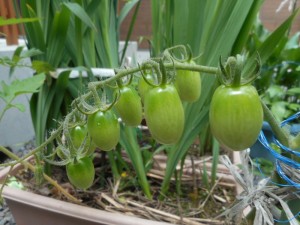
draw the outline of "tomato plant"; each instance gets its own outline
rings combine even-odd
[[[67,159],[68,156],[64,153],[61,146],[57,146],[55,152],[56,150],[56,153],[59,158],[65,160],[63,159]]]
[[[200,73],[195,71],[187,70],[177,70],[176,72],[175,85],[176,88],[182,101],[193,102],[197,101],[199,99],[201,92],[201,80]],[[189,64],[195,65],[195,62],[191,60]]]
[[[92,186],[94,179],[95,175],[95,171],[93,162],[91,157],[85,157],[69,163],[66,166],[67,175],[70,182],[76,187],[82,189],[86,189]]]
[[[107,151],[112,149],[116,146],[119,141],[120,137],[120,126],[117,118],[115,114],[110,110],[103,112],[102,111],[98,111],[88,116],[87,125],[88,132],[91,136],[92,140],[96,145],[98,147],[102,150]]]
[[[145,98],[144,106],[145,116],[146,121],[151,134],[159,143],[166,144],[173,144],[177,142],[180,138],[182,134],[184,126],[184,112],[182,104],[180,98],[176,89],[173,85],[168,84],[153,88],[146,93]]]
[[[256,140],[262,127],[263,119],[263,112],[259,96],[255,88],[251,85],[233,86],[220,85],[216,90],[212,98],[209,115],[209,119],[212,132],[219,142],[233,150],[237,150],[237,151],[246,149],[252,146]]]
[[[114,106],[117,112],[120,116],[122,120],[126,125],[131,126],[139,126],[142,120],[142,108],[141,99],[140,97],[135,90],[127,86],[124,86],[119,89],[120,93],[119,99],[117,101]]]

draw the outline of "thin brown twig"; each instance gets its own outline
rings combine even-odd
[[[220,179],[218,179],[213,186],[208,194],[206,198],[203,202],[199,207],[199,209],[205,208],[204,207],[205,205],[212,194],[214,190],[219,182]]]

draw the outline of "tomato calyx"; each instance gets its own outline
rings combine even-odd
[[[239,55],[239,54],[234,57],[232,56],[228,58],[224,66],[222,62],[222,58],[220,56],[219,61],[219,69],[220,73],[218,75],[220,82],[226,86],[237,87],[244,85],[246,85],[250,83],[256,79],[260,73],[261,64],[260,59],[258,54],[255,60],[255,67],[249,72],[247,67],[245,66],[247,62],[246,61],[246,57],[243,55]]]
[[[142,78],[139,79],[143,79],[145,82],[147,84],[151,87],[157,87],[160,86],[154,83],[153,74],[153,70],[152,72],[151,70],[152,74],[148,72],[146,72],[142,70],[140,71]]]

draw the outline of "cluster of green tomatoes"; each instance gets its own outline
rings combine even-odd
[[[114,149],[118,143],[120,138],[120,125],[119,118],[125,126],[139,126],[144,118],[146,122],[152,137],[159,143],[164,144],[173,144],[177,143],[183,134],[185,122],[185,116],[183,102],[194,103],[200,98],[201,90],[201,79],[200,72],[189,70],[177,70],[174,79],[168,79],[163,68],[162,77],[160,82],[157,81],[157,77],[152,73],[142,73],[143,76],[139,78],[137,91],[130,85],[125,85],[118,81],[117,96],[116,101],[106,110],[98,110],[88,115],[85,124],[81,125],[76,125],[70,129],[70,137],[73,149],[81,149],[81,157],[76,157],[67,163],[66,168],[67,174],[70,181],[76,187],[83,189],[89,188],[93,183],[95,172],[91,155],[97,147],[105,152]],[[241,84],[241,81],[236,77],[236,73],[241,73],[240,69],[230,66],[229,71],[222,67],[222,73],[229,74],[231,81],[219,86],[216,90],[212,98],[209,115],[210,125],[212,132],[219,142],[225,146],[233,150],[243,150],[251,146],[256,140],[262,126],[263,118],[263,112],[259,97],[255,88],[248,84]],[[57,151],[57,153],[62,159],[68,157],[66,151]],[[192,60],[188,60],[185,64],[196,65]]]

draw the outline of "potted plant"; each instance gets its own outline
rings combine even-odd
[[[121,78],[128,76],[139,71],[143,74],[143,71],[153,68],[160,83],[152,83],[147,80],[150,89],[145,94],[144,105],[145,109],[145,117],[151,134],[157,142],[164,144],[170,144],[178,142],[182,133],[183,128],[181,124],[184,118],[184,113],[179,95],[172,83],[170,83],[174,78],[171,72],[174,68],[183,70],[200,71],[205,71],[214,74],[219,74],[221,69],[226,86],[220,86],[216,91],[213,97],[210,112],[210,120],[213,132],[215,136],[224,146],[233,150],[238,151],[248,148],[256,139],[262,125],[262,120],[263,112],[274,128],[278,128],[277,124],[264,104],[261,104],[257,93],[253,92],[248,105],[256,104],[255,108],[260,109],[254,117],[252,113],[245,117],[252,120],[242,125],[244,128],[250,126],[249,135],[254,137],[249,141],[244,141],[241,137],[229,135],[232,132],[237,132],[241,128],[224,124],[225,127],[222,128],[222,121],[215,125],[223,117],[219,117],[219,92],[227,89],[238,88],[231,85],[238,85],[243,89],[255,90],[253,86],[245,85],[240,86],[240,80],[236,78],[232,80],[226,80],[227,77],[233,77],[242,75],[241,69],[245,59],[239,56],[228,58],[225,67],[220,64],[220,71],[218,68],[197,65],[186,62],[180,62],[169,52],[177,48],[173,48],[166,50],[162,59],[168,60],[166,62],[162,61],[147,61],[136,68],[120,70],[115,76],[105,80],[92,83],[89,84],[90,92],[74,100],[73,108],[55,132],[53,132],[46,142],[31,153],[31,155],[47,146],[52,141],[56,139],[58,146],[53,153],[59,156],[59,161],[50,159],[48,156],[44,156],[44,160],[53,165],[65,165],[68,178],[71,183],[76,187],[80,189],[87,189],[93,184],[95,173],[95,169],[92,161],[90,148],[94,145],[103,150],[108,151],[115,147],[119,141],[120,126],[135,126],[141,123],[142,117],[138,116],[141,110],[141,103],[139,97],[128,86],[121,83]],[[95,90],[107,84],[111,84],[115,80],[119,88],[116,95],[108,105],[105,102],[101,104],[101,100],[106,93],[102,91],[102,96]],[[26,166],[35,172],[38,183],[43,176],[57,187],[57,184],[42,172],[39,167],[40,163],[36,163],[35,167],[25,161],[20,161]],[[87,133],[82,137],[73,134],[75,128],[85,126],[86,123],[87,129]],[[126,96],[126,104],[133,104],[130,109],[134,116],[128,114],[122,103],[124,96]],[[123,122],[120,125],[112,109],[116,109]],[[3,148],[3,151],[14,159],[19,161],[17,157]],[[164,114],[165,118],[157,123],[156,118]],[[9,199],[11,195],[9,191],[5,192],[5,187],[3,194]],[[221,130],[229,126],[232,130],[225,133]],[[172,131],[168,127],[168,122],[172,122]],[[176,107],[168,111],[165,107]],[[62,192],[74,200],[66,191]],[[169,63],[170,57],[173,57],[173,63]],[[254,123],[257,123],[257,129],[252,127]],[[227,95],[229,102],[233,96]],[[255,69],[253,75],[255,76],[258,69]],[[95,106],[89,105],[88,102],[92,102]],[[146,76],[142,75],[141,79],[146,79]],[[277,132],[282,137],[283,132]],[[162,99],[161,94],[167,95]],[[177,49],[184,49],[181,45]],[[239,112],[233,109],[232,113]],[[101,140],[97,137],[106,137]],[[104,135],[109,132],[109,137]],[[223,94],[222,99],[227,96]],[[234,106],[230,101],[228,104]],[[240,91],[241,94],[246,91]],[[163,101],[161,104],[158,100]],[[283,140],[287,137],[283,136]],[[76,143],[81,140],[79,144]]]
[[[27,164],[28,168],[34,170],[38,183],[44,178],[66,195],[72,198],[66,191],[44,174],[42,169],[43,161],[53,165],[66,166],[68,178],[72,184],[80,189],[86,189],[92,185],[94,178],[95,170],[90,155],[90,149],[94,144],[103,150],[110,150],[115,147],[114,155],[107,153],[116,183],[119,178],[127,175],[120,173],[122,169],[129,170],[125,163],[120,165],[113,162],[117,160],[121,162],[118,145],[119,140],[129,157],[138,178],[137,182],[146,197],[151,198],[153,193],[150,189],[149,180],[146,175],[147,169],[145,162],[146,154],[142,155],[136,139],[136,129],[130,127],[132,117],[128,117],[128,112],[124,113],[125,109],[122,110],[122,101],[125,91],[128,86],[122,78],[127,77],[128,85],[131,81],[130,77],[135,74],[139,80],[144,80],[150,87],[148,95],[144,100],[145,118],[151,134],[156,142],[164,144],[156,151],[165,151],[168,155],[167,167],[159,196],[161,201],[165,198],[169,188],[171,179],[180,159],[183,163],[189,146],[199,131],[198,127],[203,125],[208,112],[211,96],[205,95],[205,91],[201,92],[200,98],[194,103],[185,103],[182,109],[181,101],[176,91],[172,85],[173,81],[177,78],[178,70],[193,71],[192,76],[199,76],[198,72],[206,73],[203,77],[203,84],[211,86],[213,94],[216,79],[213,75],[222,73],[226,84],[230,86],[231,82],[235,85],[239,85],[241,73],[244,69],[248,71],[252,67],[255,56],[250,57],[249,63],[243,68],[244,57],[230,57],[225,66],[218,67],[195,64],[191,62],[191,56],[184,46],[168,48],[160,59],[154,58],[143,63],[139,66],[131,68],[116,70],[116,75],[108,79],[89,83],[88,92],[75,99],[71,105],[71,110],[59,124],[55,131],[50,134],[47,140],[29,154],[20,159],[9,153],[4,148],[0,148],[17,161]],[[214,134],[223,145],[235,150],[240,150],[249,147],[249,142],[245,145],[236,145],[240,140],[228,141],[226,137],[216,131],[214,126]],[[234,11],[238,12],[242,8],[247,12],[258,3],[247,3],[246,10],[244,2],[229,3],[235,6]],[[216,53],[221,42],[217,40],[218,44],[210,42],[211,46],[215,46],[213,53],[206,53],[212,64],[216,64],[218,60]],[[87,132],[83,129],[83,139],[74,136],[73,131],[78,126],[87,126]],[[137,103],[138,96],[131,89],[127,97],[130,103]],[[35,168],[23,160],[36,153],[40,153],[35,158]],[[279,30],[287,30],[296,14],[293,14]],[[273,45],[281,39],[280,34],[276,33],[270,39]],[[269,46],[267,51],[260,50],[261,57],[266,58],[270,54],[271,46]],[[242,27],[241,22],[238,25],[230,28],[237,35]],[[215,13],[227,13],[215,9],[221,10],[223,2],[219,7],[210,9]],[[147,75],[148,71],[153,71],[154,81],[148,80]],[[161,110],[157,115],[153,108],[154,103],[159,105]],[[229,53],[228,45],[222,45],[222,53]],[[163,124],[171,118],[175,129],[169,129],[171,124]],[[140,109],[141,104],[132,104],[131,110]],[[51,154],[46,154],[41,150],[45,148],[53,150]],[[218,20],[218,26],[226,31],[227,27]],[[98,130],[98,124],[105,123],[105,130]],[[140,110],[136,110],[134,118],[140,119]],[[114,115],[117,112],[123,122],[119,123]],[[165,94],[166,98],[161,98],[157,93],[161,91]],[[214,189],[218,182],[212,182],[210,189]],[[231,40],[231,45],[235,44],[238,46],[242,43],[235,43]],[[178,50],[184,57],[178,58]],[[141,206],[143,210],[151,210],[145,206]],[[106,138],[99,139],[99,133]],[[77,177],[78,173],[82,172],[83,176]],[[54,140],[55,148],[50,145]],[[193,220],[188,221],[192,224],[197,222]],[[250,71],[253,75],[259,71]],[[199,118],[199,111],[204,110]],[[164,115],[163,120],[156,120]],[[183,222],[187,223],[186,218],[182,218]],[[230,16],[229,21],[236,20]],[[240,34],[246,38],[248,34]],[[116,88],[115,94],[110,93]],[[221,32],[222,35],[227,36],[227,34]],[[211,119],[217,115],[212,114]],[[264,113],[269,113],[266,108]],[[178,186],[179,192],[182,187]],[[75,143],[80,139],[79,144]],[[218,28],[214,31],[218,33]],[[183,116],[188,114],[193,116]],[[195,194],[199,194],[197,189]],[[259,65],[254,68],[258,69]]]

